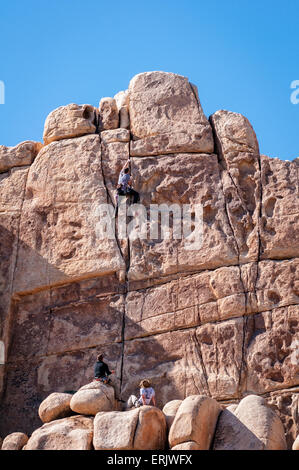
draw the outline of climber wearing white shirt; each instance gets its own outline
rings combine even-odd
[[[140,396],[138,399],[135,395],[131,395],[127,403],[127,407],[130,408],[134,406],[137,407],[144,405],[151,405],[156,406],[155,393],[154,389],[152,388],[149,380],[145,379],[140,382]]]

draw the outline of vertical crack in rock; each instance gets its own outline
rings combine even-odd
[[[259,172],[259,177],[260,181],[259,190],[259,210],[257,227],[258,245],[258,250],[257,269],[257,273],[256,280],[257,282],[257,280],[259,276],[259,263],[261,259],[262,251],[261,232],[260,227],[262,218],[263,200],[263,194],[262,173],[262,163],[260,155],[258,156]],[[256,281],[255,284],[256,285]]]
[[[196,332],[194,332],[193,335],[194,340],[197,345],[198,345],[198,349],[197,350],[199,355],[201,367],[205,378],[206,388],[208,395],[208,396],[212,397],[212,395],[209,388],[208,377],[208,376],[205,365],[203,359],[202,355],[201,346],[200,342],[197,337]]]
[[[120,401],[122,398],[122,388],[123,378],[124,358],[125,336],[125,329],[126,309],[126,305],[127,307],[126,301],[128,290],[127,292],[127,288],[126,291],[124,295],[124,301],[123,314],[122,321],[121,340],[121,359],[120,370],[120,374],[119,381],[120,379],[119,390],[119,395]]]
[[[246,363],[246,357],[245,359],[246,353],[246,339],[247,329],[248,317],[245,313],[245,315],[243,315],[243,328],[242,343],[241,358],[241,362],[239,374],[239,379],[237,389],[237,394],[238,398],[241,398],[242,394],[242,387],[243,383],[246,379],[246,368],[247,370]]]
[[[126,321],[127,303],[127,297],[129,290],[129,281],[128,274],[130,269],[131,259],[131,253],[130,238],[127,232],[127,238],[126,242],[127,250],[126,257],[123,256],[124,260],[126,264],[125,281],[124,306],[122,324],[121,340],[122,342],[121,360],[120,383],[120,399],[122,399],[122,385],[123,381],[124,363],[125,336]],[[131,139],[129,142],[129,162],[130,158],[131,152],[130,154]],[[136,433],[137,426],[135,430]],[[127,231],[127,226],[126,229]]]
[[[123,379],[124,357],[125,339],[125,335],[126,315],[127,305],[126,301],[129,288],[128,283],[128,273],[130,266],[130,244],[129,237],[127,237],[127,253],[125,254],[122,249],[120,241],[118,235],[118,215],[114,218],[115,228],[115,239],[120,253],[125,263],[126,267],[125,278],[120,280],[120,282],[124,282],[125,287],[124,298],[124,304],[122,320],[121,333],[121,355],[120,366],[119,389],[119,398],[122,399],[122,385]],[[114,208],[115,208],[114,204],[109,192],[106,182],[103,162],[103,158],[102,145],[101,146],[101,167],[102,175],[107,197],[107,203],[111,203]]]
[[[107,204],[111,203],[113,207],[115,207],[113,203],[113,201],[109,193],[108,188],[106,182],[103,166],[102,148],[102,144],[101,146],[101,153],[100,157],[101,161],[101,169],[104,187],[105,187],[107,200]],[[118,238],[117,227],[118,226],[116,222],[117,220],[117,218],[115,218],[115,232],[114,230],[115,235],[115,239],[120,253],[125,262],[126,262],[126,260],[123,252]]]

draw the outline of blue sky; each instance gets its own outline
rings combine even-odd
[[[5,85],[5,104],[0,104],[0,145],[12,146],[24,140],[41,140],[45,118],[56,107],[74,102],[80,104],[87,103],[97,106],[101,96],[112,96],[119,91],[127,88],[130,80],[137,73],[153,70],[172,72],[186,76],[198,86],[201,103],[207,116],[221,108],[241,113],[249,119],[257,134],[261,152],[270,156],[291,160],[299,155],[298,123],[299,119],[299,105],[291,104],[291,83],[299,78],[299,0],[255,0],[187,0],[115,1],[88,0],[2,0],[0,6],[0,79]]]

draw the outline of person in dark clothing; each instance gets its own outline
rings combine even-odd
[[[110,379],[109,378],[110,375],[115,373],[115,371],[114,370],[110,371],[108,365],[104,362],[103,361],[103,354],[99,354],[97,357],[97,362],[95,363],[94,370],[94,377],[96,381],[100,381],[104,383],[105,384],[109,383]]]
[[[116,203],[115,216],[117,215],[118,209],[118,202],[119,196],[124,196],[128,195],[133,196],[133,204],[135,204],[139,202],[140,198],[139,193],[132,188],[132,179],[130,174],[129,165],[130,164],[129,160],[128,160],[122,169],[119,175],[118,183],[116,193]]]

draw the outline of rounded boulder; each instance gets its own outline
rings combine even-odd
[[[71,410],[79,414],[87,415],[91,415],[95,416],[98,412],[105,411],[110,411],[114,410],[115,406],[115,393],[113,387],[94,381],[80,388],[72,397],[70,402],[70,406]]]
[[[25,434],[21,432],[15,432],[6,436],[4,440],[3,441],[1,450],[22,450],[22,449],[26,444],[28,440],[28,436]]]
[[[38,412],[40,418],[43,423],[47,423],[51,421],[69,416],[73,413],[70,407],[70,402],[73,395],[66,393],[52,393],[40,404]]]

